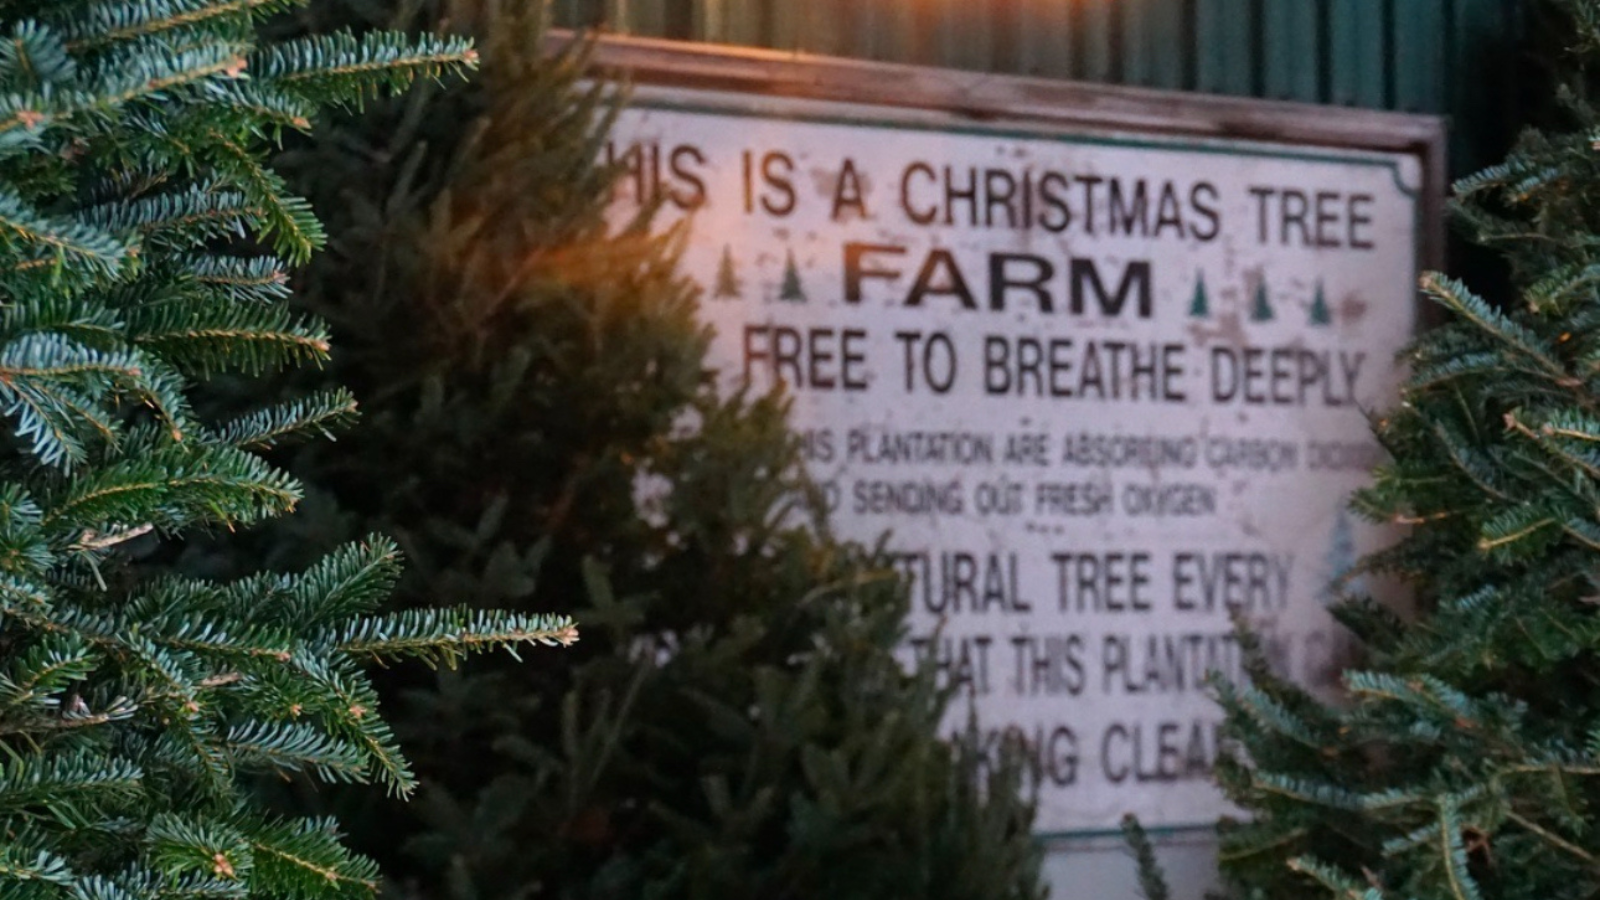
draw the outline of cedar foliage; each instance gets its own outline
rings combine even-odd
[[[220,584],[135,564],[172,538],[194,529],[231,530],[289,512],[301,497],[300,484],[262,458],[262,451],[348,421],[355,403],[339,386],[265,405],[259,382],[232,419],[200,415],[190,398],[212,374],[256,375],[328,359],[326,327],[287,305],[286,272],[321,246],[321,225],[264,160],[279,135],[308,129],[319,108],[470,67],[474,56],[464,39],[337,33],[279,42],[257,40],[257,19],[295,5],[287,0],[80,0],[46,4],[0,1],[0,449],[0,896],[7,900],[366,897],[376,888],[374,865],[343,847],[336,822],[272,814],[246,788],[262,772],[336,783],[380,781],[398,796],[416,787],[360,663],[410,658],[447,663],[478,649],[571,639],[570,622],[550,617],[419,606],[396,614],[375,611],[399,575],[396,549],[387,538],[365,536],[291,574],[261,573]]]
[[[1348,707],[1325,706],[1253,664],[1250,685],[1223,685],[1228,728],[1240,751],[1220,771],[1223,786],[1252,819],[1224,831],[1223,867],[1247,897],[1302,897],[1318,891],[1360,900],[1556,900],[1595,896],[1600,886],[1600,607],[1600,296],[1600,118],[1590,101],[1600,37],[1600,1],[1569,0],[1561,4],[1575,42],[1572,74],[1561,96],[1565,127],[1525,133],[1506,160],[1455,185],[1455,219],[1510,262],[1516,299],[1504,310],[1484,301],[1465,285],[1435,273],[1423,278],[1423,292],[1447,311],[1448,322],[1415,341],[1401,404],[1375,423],[1376,434],[1393,456],[1353,506],[1371,520],[1412,526],[1403,542],[1364,561],[1362,571],[1398,575],[1415,588],[1420,614],[1408,622],[1367,601],[1347,603],[1340,615],[1365,644],[1364,669],[1347,673]]]
[[[404,699],[395,729],[413,746],[427,783],[414,809],[366,808],[352,818],[354,837],[401,874],[398,894],[443,898],[887,897],[1030,898],[1042,895],[1019,766],[1010,749],[960,753],[938,737],[947,698],[928,673],[906,674],[896,658],[908,597],[877,554],[832,539],[817,520],[782,397],[719,393],[705,367],[709,332],[696,318],[699,291],[676,269],[682,232],[605,220],[614,172],[598,164],[619,96],[610,86],[583,83],[585,48],[542,56],[542,5],[466,1],[425,5],[420,20],[474,29],[485,40],[483,72],[471,88],[376,105],[296,155],[292,168],[320,207],[342,211],[329,224],[334,249],[306,280],[305,300],[332,320],[343,348],[333,370],[366,400],[367,418],[347,439],[298,452],[293,467],[324,490],[307,517],[273,534],[272,557],[289,562],[331,537],[379,527],[392,532],[414,562],[398,590],[409,604],[443,596],[573,613],[584,627],[584,643],[559,665],[483,666],[425,683],[397,675],[387,686]]]

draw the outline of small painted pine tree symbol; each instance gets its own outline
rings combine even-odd
[[[1312,305],[1310,309],[1310,324],[1314,326],[1329,326],[1332,322],[1331,310],[1328,305],[1323,284],[1319,279],[1316,286]]]
[[[1209,298],[1202,272],[1197,272],[1197,280],[1189,311],[1190,317],[1203,319],[1209,317]]]
[[[742,295],[741,283],[737,276],[730,246],[725,245],[718,268],[713,293],[713,297],[721,299],[739,299]]]
[[[1251,311],[1251,320],[1257,322],[1271,321],[1274,317],[1274,312],[1271,305],[1265,278],[1264,277],[1258,282],[1254,295],[1254,300]]]
[[[783,301],[803,303],[807,301],[807,297],[803,289],[795,259],[791,249],[787,254],[783,277],[780,287],[778,298]]]

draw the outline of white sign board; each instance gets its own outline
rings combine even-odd
[[[1114,828],[1126,811],[1153,827],[1209,826],[1224,806],[1210,779],[1220,717],[1203,684],[1208,671],[1239,674],[1229,610],[1245,611],[1287,673],[1315,686],[1334,679],[1340,639],[1325,609],[1329,581],[1385,538],[1342,510],[1379,455],[1363,414],[1391,403],[1400,374],[1394,358],[1413,332],[1422,168],[1413,155],[1079,130],[1003,122],[980,124],[875,107],[691,90],[640,88],[606,151],[629,169],[620,203],[663,191],[668,217],[692,217],[686,269],[704,285],[703,314],[716,329],[713,359],[728,384],[787,385],[812,474],[825,485],[842,535],[871,542],[886,531],[912,586],[912,652],[930,657],[973,698],[985,732],[1026,735],[1042,781],[1040,831],[1077,834]]]

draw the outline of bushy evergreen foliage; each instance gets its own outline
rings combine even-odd
[[[695,318],[699,291],[676,269],[681,232],[606,223],[613,173],[598,164],[616,99],[605,86],[583,84],[584,50],[541,57],[540,4],[436,3],[424,15],[473,25],[485,42],[483,73],[471,89],[377,106],[295,158],[294,169],[322,207],[344,211],[329,224],[333,249],[313,271],[304,296],[333,321],[343,349],[334,371],[362,395],[368,417],[346,440],[299,451],[292,467],[327,492],[278,534],[271,553],[286,562],[330,538],[377,527],[393,533],[414,563],[399,590],[412,604],[447,595],[493,604],[572,611],[584,629],[584,642],[557,665],[481,666],[425,684],[399,675],[388,683],[405,698],[396,727],[428,777],[414,809],[367,808],[353,820],[354,837],[406,875],[400,891],[435,898],[893,897],[1018,898],[1039,896],[1038,855],[1014,757],[994,752],[995,766],[938,739],[945,697],[928,675],[907,674],[894,656],[908,604],[902,587],[872,552],[835,541],[815,522],[782,398],[719,394],[706,370],[707,329]]]
[[[259,574],[226,584],[162,575],[130,565],[135,552],[188,530],[244,527],[294,508],[302,489],[258,452],[345,421],[354,409],[349,393],[335,387],[216,421],[194,412],[190,389],[214,373],[257,374],[327,359],[327,330],[285,304],[288,267],[309,257],[323,239],[312,212],[262,160],[281,131],[305,131],[318,108],[470,65],[473,53],[462,39],[338,34],[277,43],[256,41],[256,18],[293,6],[284,0],[8,0],[0,3],[0,487],[0,894],[5,900],[360,897],[375,889],[375,869],[343,848],[335,822],[269,815],[242,786],[260,773],[301,774],[328,782],[382,782],[399,795],[416,786],[360,663],[414,657],[446,662],[478,649],[573,636],[565,620],[470,609],[375,612],[397,577],[397,551],[387,538],[364,537],[295,574]]]
[[[1373,520],[1411,526],[1403,543],[1364,561],[1364,571],[1399,575],[1416,590],[1419,613],[1406,622],[1370,603],[1352,602],[1341,611],[1369,654],[1362,670],[1348,673],[1349,706],[1325,707],[1255,665],[1250,686],[1227,686],[1221,695],[1241,754],[1221,771],[1224,787],[1253,818],[1226,831],[1222,865],[1249,897],[1302,897],[1322,890],[1347,899],[1556,900],[1594,896],[1600,887],[1600,432],[1600,118],[1590,103],[1600,32],[1600,2],[1571,0],[1563,5],[1577,43],[1576,72],[1563,96],[1569,128],[1525,134],[1506,161],[1456,185],[1455,214],[1483,244],[1507,255],[1517,291],[1510,307],[1498,309],[1448,277],[1427,275],[1423,292],[1447,310],[1448,322],[1415,342],[1401,405],[1376,422],[1376,435],[1394,456],[1354,507]]]

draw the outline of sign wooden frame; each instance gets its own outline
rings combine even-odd
[[[1322,161],[1347,158],[1368,165],[1385,165],[1376,155],[1383,154],[1396,185],[1406,197],[1415,237],[1414,271],[1440,267],[1444,260],[1444,206],[1447,184],[1445,121],[1439,117],[1098,85],[825,57],[749,48],[606,36],[595,43],[591,63],[595,71],[641,88],[640,109],[652,109],[652,95],[675,90],[713,92],[733,99],[734,104],[782,106],[781,101],[823,101],[847,110],[838,121],[870,120],[871,125],[932,131],[991,130],[998,135],[1014,125],[1024,137],[1059,135],[1128,146],[1193,140],[1187,151],[1224,153],[1228,144],[1244,147],[1243,155]],[[1166,835],[1195,834],[1210,828],[1209,822],[1166,825],[1156,829]],[[1094,838],[1101,831],[1044,831],[1044,838]],[[570,45],[576,36],[566,31],[549,37],[547,51]],[[1426,323],[1426,314],[1413,291],[1410,322]],[[1388,309],[1399,307],[1400,285],[1396,284]],[[835,120],[796,115],[795,120],[815,123]],[[1394,162],[1396,155],[1415,160],[1416,168]],[[1400,271],[1406,257],[1398,252],[1390,258]],[[720,109],[724,98],[705,102]]]

